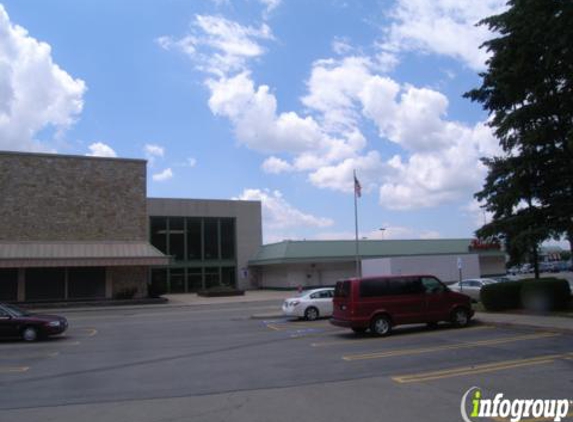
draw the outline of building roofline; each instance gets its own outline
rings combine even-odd
[[[42,158],[69,159],[99,160],[118,161],[128,162],[147,163],[146,159],[133,158],[113,157],[105,157],[95,156],[81,155],[65,154],[45,152],[34,152],[14,151],[10,151],[0,150],[0,156],[4,155],[9,156],[39,157]]]
[[[190,202],[219,202],[246,203],[261,204],[261,200],[253,200],[231,199],[224,199],[194,198],[169,197],[147,197],[147,200],[158,201],[167,201]]]

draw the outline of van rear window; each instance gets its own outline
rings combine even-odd
[[[350,296],[351,282],[349,281],[338,281],[335,288],[334,297],[341,297],[345,298]]]

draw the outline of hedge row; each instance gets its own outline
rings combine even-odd
[[[510,309],[518,309],[522,308],[538,312],[546,312],[564,309],[568,307],[571,300],[571,292],[569,284],[567,280],[554,278],[544,278],[542,279],[526,279],[518,281],[505,282],[487,285],[482,288],[480,292],[480,298],[483,305],[488,311],[498,311]]]

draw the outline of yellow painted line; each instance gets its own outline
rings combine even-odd
[[[527,366],[537,365],[551,363],[565,355],[547,355],[533,358],[498,362],[487,364],[468,366],[416,374],[412,374],[392,377],[395,382],[402,383],[409,383],[429,381],[460,376],[499,371]]]
[[[548,418],[536,418],[524,419],[520,419],[520,422],[539,422],[552,421],[555,419],[552,417]],[[496,417],[491,419],[494,421],[499,422],[507,422],[511,421],[511,418],[504,418]],[[565,417],[567,418],[572,417],[573,417],[573,411],[570,411]]]
[[[90,329],[86,329],[84,330],[88,332],[88,337],[92,337],[96,335],[98,332],[98,330],[91,328]]]
[[[266,327],[276,331],[280,331],[283,329],[272,324],[267,324]]]
[[[554,337],[559,335],[558,333],[554,333],[546,332],[547,333],[532,334],[495,339],[476,341],[450,345],[421,348],[400,349],[388,351],[363,354],[347,355],[342,357],[343,360],[350,361],[385,358],[390,357],[414,355],[441,351],[462,349],[495,345],[513,342],[540,339]]]
[[[410,338],[412,336],[416,338],[423,337],[437,337],[441,334],[451,332],[452,329],[440,329],[442,330],[427,332],[415,332],[397,335],[393,337],[379,337],[357,338],[350,338],[346,340],[341,340],[325,342],[319,342],[310,344],[313,347],[325,347],[339,345],[351,345],[359,343],[369,342],[373,343],[378,342],[392,342],[395,340]],[[456,330],[456,333],[488,329],[495,329],[494,326],[483,325],[483,326],[470,327],[463,330]],[[341,330],[341,332],[350,332],[347,330]]]
[[[16,367],[0,367],[0,373],[19,373],[28,371],[30,368],[31,367],[23,366],[20,366]]]

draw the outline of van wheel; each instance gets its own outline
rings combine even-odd
[[[454,326],[455,327],[460,328],[465,327],[469,324],[470,320],[470,318],[469,314],[467,310],[463,308],[457,308],[452,312],[451,321]]]
[[[317,308],[313,307],[310,307],[305,310],[305,319],[311,321],[317,320],[319,316],[319,312]]]
[[[353,326],[352,331],[357,334],[362,334],[366,332],[367,328],[361,327],[354,327]]]
[[[391,329],[391,321],[387,316],[381,315],[376,317],[372,320],[370,325],[370,329],[373,334],[377,336],[386,336],[390,333]]]

